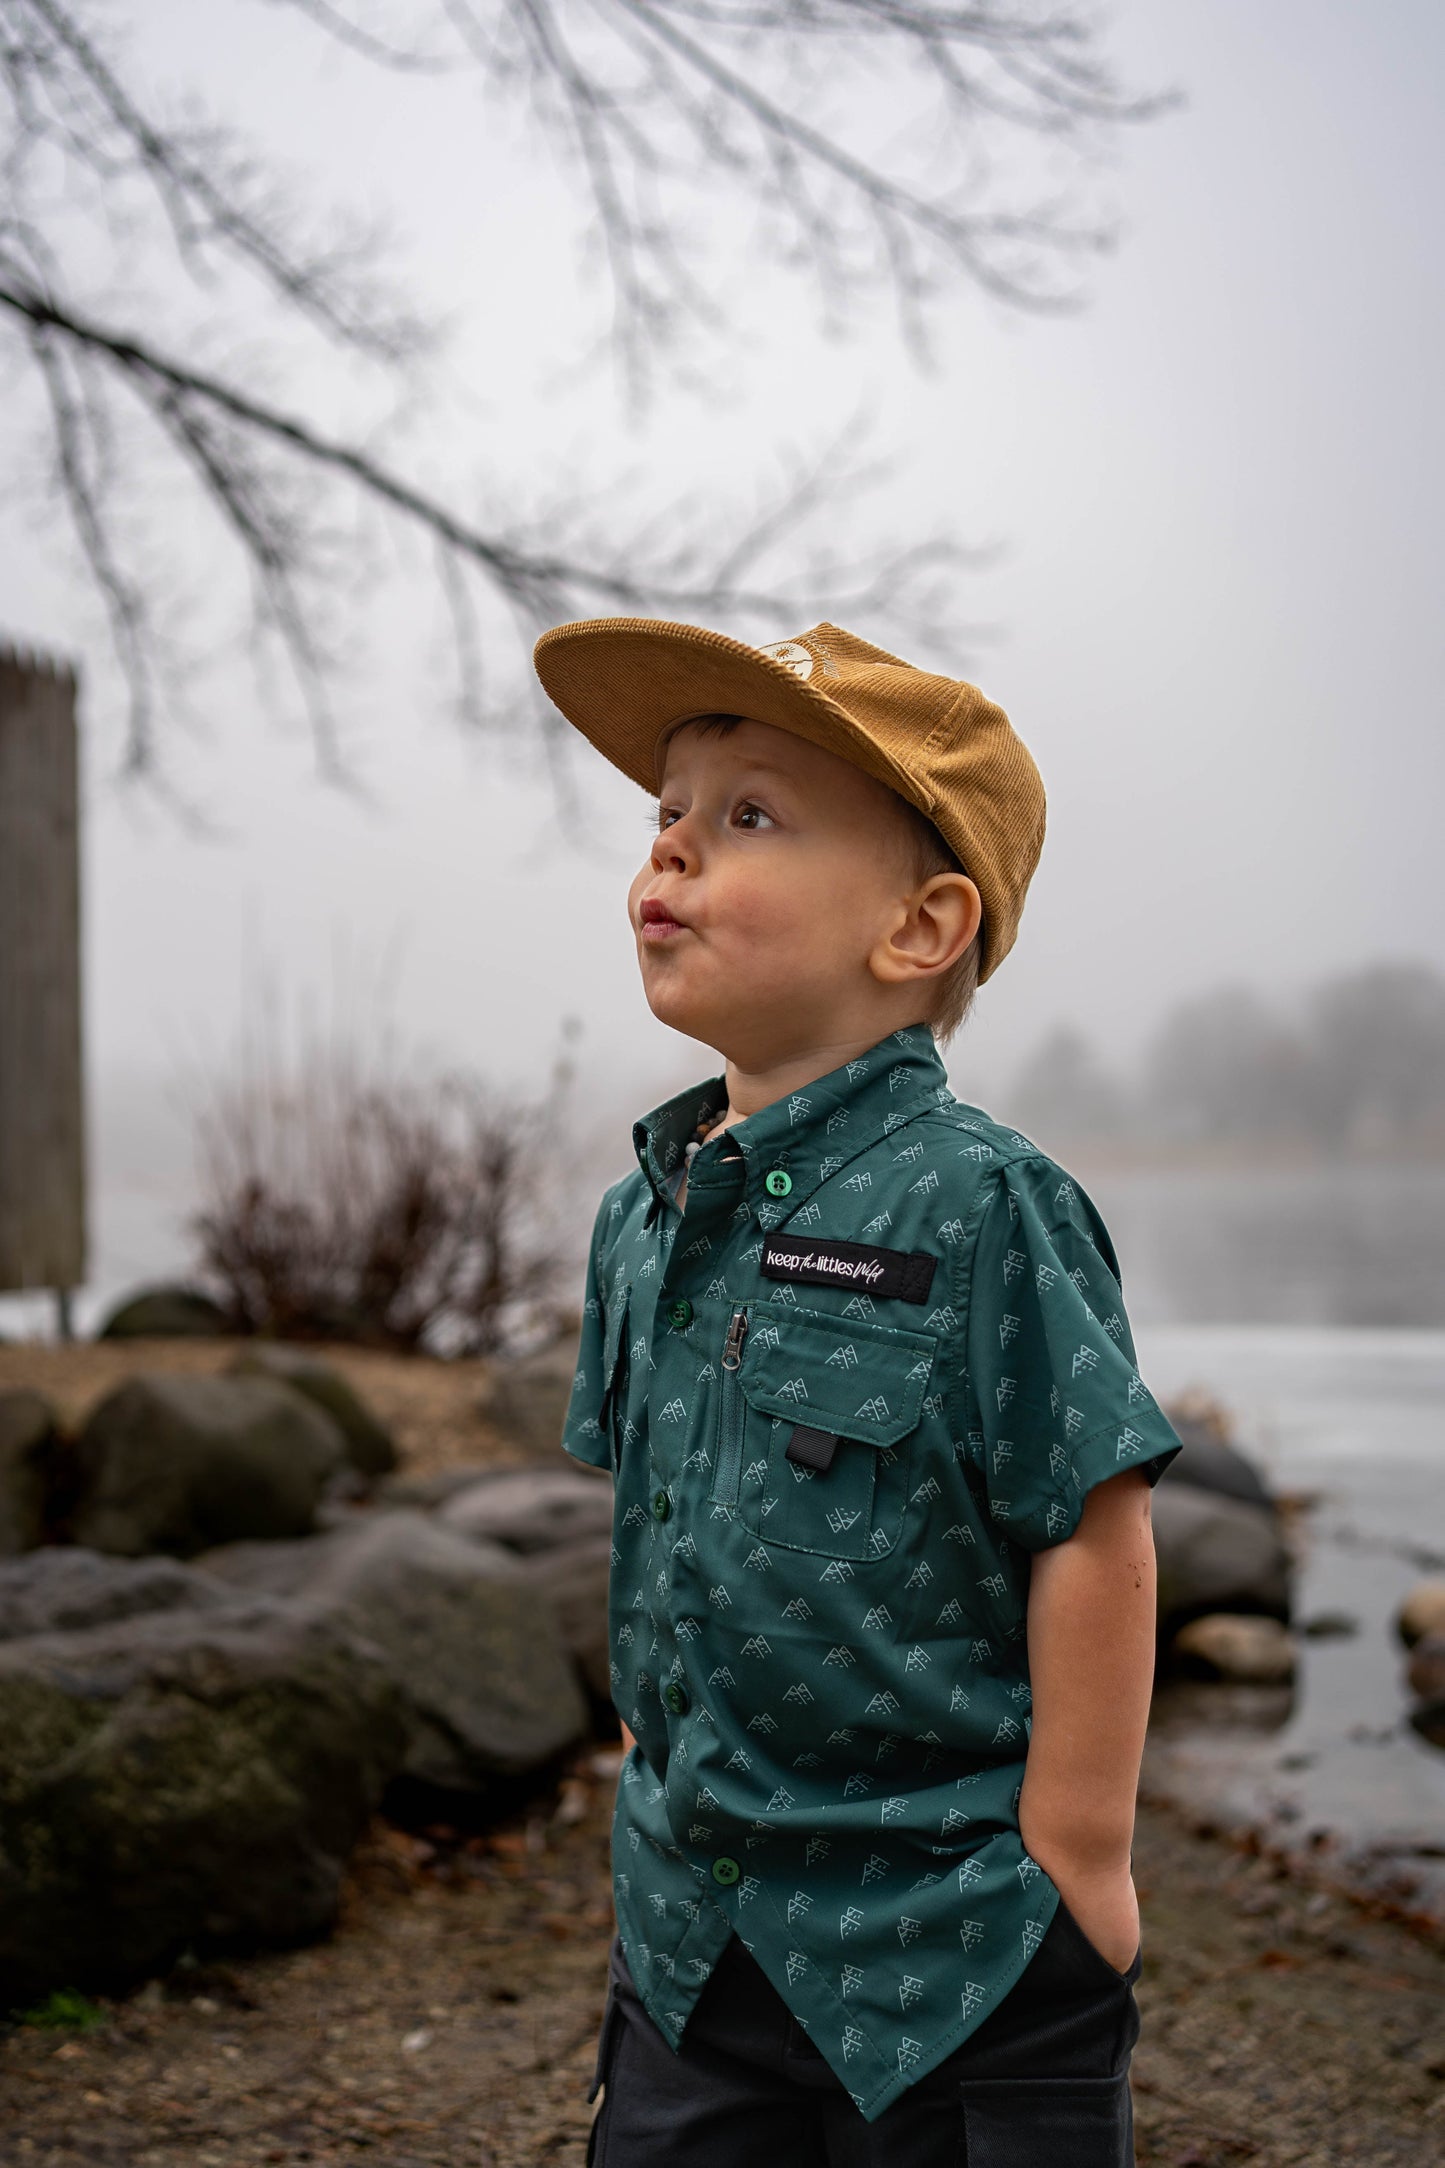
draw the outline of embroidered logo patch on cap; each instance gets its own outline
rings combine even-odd
[[[798,642],[785,640],[760,647],[758,652],[782,663],[801,679],[806,680],[811,676],[814,666],[814,659],[807,649]]]
[[[843,1240],[821,1240],[793,1234],[768,1235],[765,1240],[760,1269],[766,1277],[813,1284],[862,1289],[870,1294],[918,1303],[926,1301],[938,1259],[927,1253],[911,1253]]]

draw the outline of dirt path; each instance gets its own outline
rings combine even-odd
[[[482,1837],[431,1844],[377,1824],[357,1856],[337,1933],[323,1946],[178,1971],[103,2011],[96,2029],[60,2033],[23,2025],[0,2040],[0,2157],[20,2168],[228,2168],[369,2160],[407,2168],[582,2168],[611,1914],[606,1847],[617,1750],[594,1747],[524,1815]],[[1139,2168],[1336,2168],[1341,2162],[1434,2168],[1445,2158],[1445,1951],[1398,1924],[1277,1875],[1269,1862],[1189,1832],[1172,1809],[1142,1808],[1134,1853],[1145,1919],[1144,2032],[1134,2063]]]

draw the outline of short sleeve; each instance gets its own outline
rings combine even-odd
[[[968,1352],[973,1450],[986,1476],[989,1512],[1011,1538],[1032,1551],[1067,1540],[1077,1526],[1088,1489],[1129,1466],[1139,1466],[1154,1484],[1183,1445],[1139,1375],[1112,1244],[1094,1205],[1065,1171],[1042,1156],[1002,1168],[977,1237],[970,1297]]]
[[[599,1206],[594,1223],[587,1265],[579,1350],[560,1442],[570,1456],[598,1468],[610,1468],[611,1456],[605,1421],[607,1319],[601,1273],[603,1228],[611,1191],[607,1192]]]

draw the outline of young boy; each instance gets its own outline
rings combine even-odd
[[[925,673],[829,624],[762,650],[693,626],[609,619],[556,627],[536,647],[541,682],[568,720],[658,801],[656,837],[627,899],[648,1006],[664,1023],[722,1054],[726,1067],[633,1125],[638,1167],[603,1194],[593,1231],[580,1355],[562,1444],[615,1480],[610,1626],[613,1694],[628,1740],[612,1831],[617,1933],[592,2095],[605,2086],[587,2157],[602,2168],[742,2168],[762,2146],[782,2168],[1118,2168],[1134,2159],[1128,2078],[1142,1956],[1130,1841],[1153,1669],[1155,1587],[1148,1497],[1180,1443],[1137,1374],[1109,1235],[1078,1184],[1027,1139],[952,1096],[937,1048],[1012,945],[1045,827],[1043,785],[1005,715],[972,686]]]

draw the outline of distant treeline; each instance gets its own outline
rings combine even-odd
[[[1091,1141],[1160,1146],[1267,1144],[1352,1152],[1445,1151],[1445,978],[1426,965],[1394,962],[1323,979],[1286,1010],[1243,988],[1225,987],[1182,1002],[1168,1013],[1148,1043],[1135,1075],[1122,1078],[1080,1030],[1062,1026],[1049,1033],[1016,1075],[1008,1115],[1042,1143]]]

